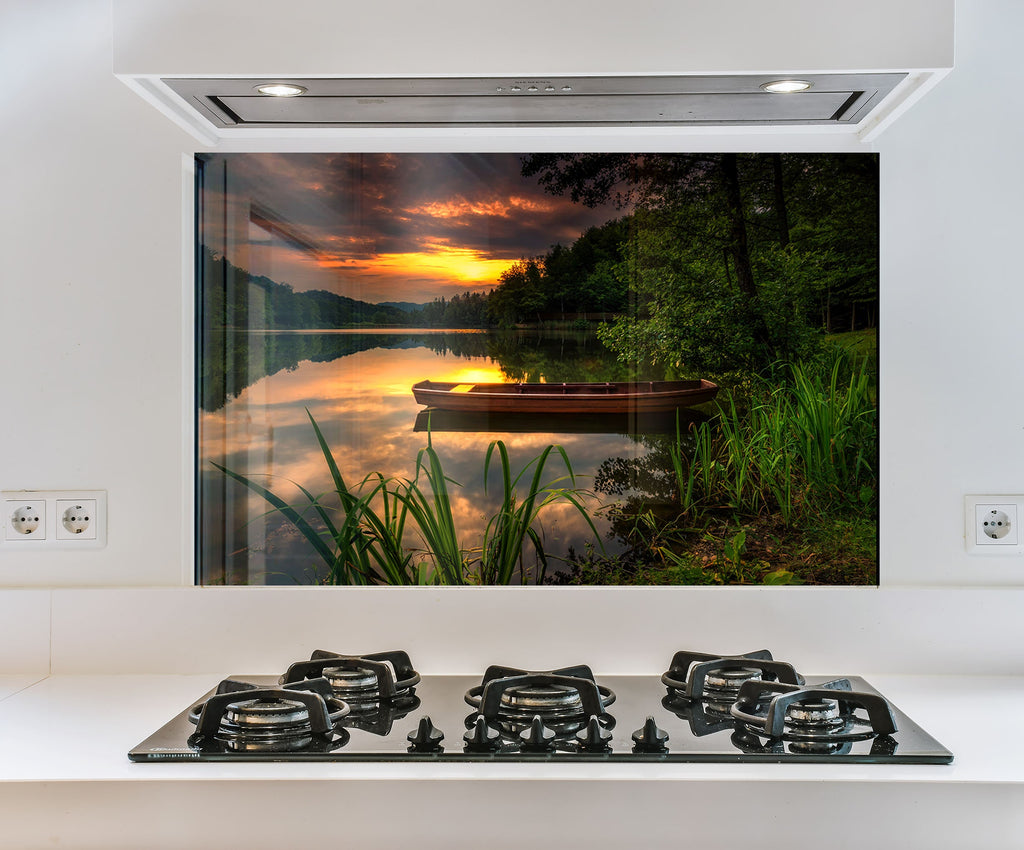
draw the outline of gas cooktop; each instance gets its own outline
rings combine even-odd
[[[686,651],[676,653],[663,676],[597,676],[585,665],[538,672],[492,665],[481,676],[419,676],[405,651],[347,655],[319,650],[278,676],[233,676],[202,697],[129,752],[130,760],[150,762],[186,759],[216,761],[557,761],[950,763],[953,755],[860,677],[803,677],[791,664],[774,660],[767,649],[733,657]]]

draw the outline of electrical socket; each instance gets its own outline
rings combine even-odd
[[[1020,534],[1019,523],[1024,517],[1024,496],[965,496],[965,542],[968,553],[978,555],[1024,555],[1024,536]]]
[[[58,522],[56,526],[56,540],[95,540],[97,532],[97,501],[93,499],[57,499],[55,511]]]
[[[4,528],[4,539],[8,541],[24,542],[29,541],[42,541],[46,539],[46,505],[45,500],[28,499],[5,499],[3,505],[5,523]]]
[[[105,491],[0,491],[0,507],[5,531],[0,537],[0,544],[6,547],[32,549],[68,549],[101,548],[106,545],[107,496]]]

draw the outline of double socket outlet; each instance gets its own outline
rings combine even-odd
[[[3,533],[0,537],[0,546],[28,549],[76,549],[103,548],[106,544],[107,508],[107,491],[90,490],[86,491],[0,491],[0,515],[4,523]]]
[[[994,556],[1024,555],[1024,538],[1019,525],[1024,521],[1024,495],[1003,495],[999,496],[965,496],[965,543],[969,554]]]

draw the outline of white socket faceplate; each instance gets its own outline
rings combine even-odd
[[[990,496],[965,496],[964,535],[967,552],[973,555],[1000,556],[1024,556],[1024,536],[1020,531],[1019,524],[1024,518],[1024,496],[1014,495],[994,495]]]
[[[3,533],[0,537],[0,546],[24,550],[63,549],[89,549],[105,547],[107,532],[107,491],[62,490],[58,491],[24,490],[20,491],[0,491],[0,515],[4,523]]]

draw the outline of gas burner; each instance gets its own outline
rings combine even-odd
[[[685,707],[687,702],[705,701],[711,713],[726,716],[741,689],[747,682],[778,681],[794,685],[802,685],[804,680],[790,663],[774,661],[768,649],[735,656],[718,656],[710,654],[680,651],[673,656],[669,670],[662,675],[662,681],[668,689],[668,707],[677,710],[672,706]]]
[[[312,750],[325,751],[343,746],[348,739],[347,733],[338,728],[340,722],[351,710],[346,703],[334,697],[326,680],[316,679],[279,687],[263,687],[246,682],[228,679],[219,683],[216,694],[189,710],[188,718],[197,728],[188,743],[195,749],[204,751],[259,752],[287,753]]]
[[[477,710],[467,720],[467,728],[478,722],[478,717],[502,731],[503,735],[514,740],[524,731],[534,725],[536,717],[559,738],[573,736],[587,725],[589,719],[596,716],[605,728],[613,728],[614,720],[605,710],[615,699],[615,694],[608,688],[597,684],[593,673],[589,667],[582,665],[552,671],[536,672],[498,666],[487,667],[481,684],[469,689],[465,695],[465,701]]]
[[[897,730],[891,708],[884,698],[876,694],[854,692],[848,679],[838,679],[813,687],[805,687],[777,682],[751,681],[741,687],[730,714],[755,735],[791,742],[791,749],[814,754],[837,751],[840,744],[873,738],[881,739],[880,747],[887,747],[886,740]]]
[[[374,713],[381,705],[402,706],[409,712],[419,704],[414,695],[414,686],[420,682],[420,676],[413,668],[408,653],[397,651],[359,655],[344,655],[317,649],[312,654],[310,660],[293,663],[279,681],[286,684],[319,677],[327,678],[335,697],[350,703],[354,714]]]

